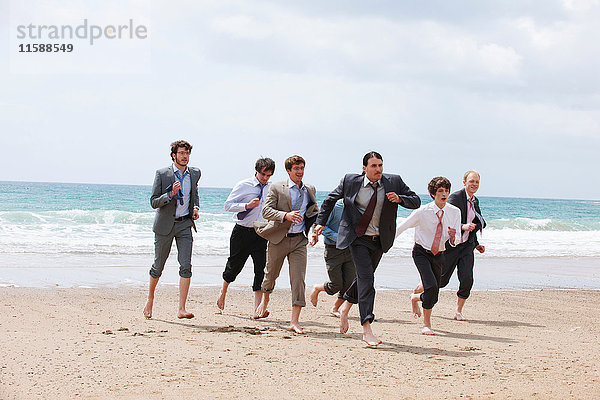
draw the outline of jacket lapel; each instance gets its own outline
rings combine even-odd
[[[351,187],[350,193],[352,193],[352,195],[350,198],[351,204],[355,204],[355,200],[358,193],[364,180],[364,173],[360,175],[352,182],[352,189]]]
[[[288,211],[292,211],[292,203],[290,190],[289,181],[284,181],[282,187],[283,195],[285,198],[286,203],[288,207]]]

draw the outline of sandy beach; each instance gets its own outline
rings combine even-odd
[[[195,320],[176,320],[177,287],[159,285],[153,319],[145,320],[141,313],[146,293],[142,288],[50,289],[0,287],[0,399],[107,398],[159,399],[164,398],[275,398],[294,399],[331,398],[436,398],[551,399],[562,398],[595,399],[600,395],[600,331],[599,318],[600,291],[561,290],[511,291],[475,291],[465,309],[469,322],[452,321],[455,299],[454,291],[442,291],[438,305],[434,309],[433,326],[439,335],[432,337],[420,336],[421,321],[413,319],[409,311],[408,291],[378,291],[375,305],[376,321],[373,328],[384,342],[377,349],[368,348],[361,340],[356,307],[353,311],[348,334],[337,334],[338,319],[327,314],[333,298],[323,295],[317,308],[309,304],[300,317],[307,334],[298,336],[286,330],[290,315],[289,290],[280,290],[273,293],[269,319],[257,321],[250,319],[252,293],[248,290],[231,290],[224,314],[218,314],[214,302],[219,291],[215,288],[192,288],[188,309],[196,314]]]

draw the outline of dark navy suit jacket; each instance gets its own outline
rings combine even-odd
[[[355,228],[362,215],[355,203],[355,199],[364,180],[365,173],[361,174],[348,174],[343,177],[338,186],[326,198],[323,202],[316,220],[317,224],[325,226],[329,216],[338,199],[343,198],[344,207],[338,233],[336,248],[345,249],[357,238]],[[385,196],[380,219],[379,230],[381,246],[385,253],[392,247],[395,238],[397,211],[398,204],[390,202]],[[401,205],[406,208],[415,209],[419,207],[421,203],[420,199],[402,180],[400,176],[391,174],[383,174],[381,179],[385,192],[394,192],[399,195],[402,200]]]

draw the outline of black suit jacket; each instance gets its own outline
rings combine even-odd
[[[468,207],[466,190],[464,188],[460,190],[452,193],[449,197],[448,202],[453,205],[460,209],[461,213],[461,224],[467,224],[467,209]],[[486,225],[485,221],[476,217],[473,221],[477,227],[472,231],[469,234],[468,242],[472,243],[476,246],[480,245],[479,244],[477,239],[476,232],[484,228]],[[481,211],[479,207],[479,201],[477,197],[473,196],[473,201],[475,210],[481,215]]]
[[[337,200],[343,198],[344,207],[338,233],[336,248],[345,249],[357,238],[355,228],[362,215],[355,203],[355,199],[363,182],[365,174],[346,174],[337,186],[327,197],[323,202],[316,220],[316,224],[325,226],[329,216]],[[392,246],[395,238],[397,211],[398,204],[390,202],[385,196],[380,219],[379,233],[383,251],[387,252]],[[402,180],[400,176],[391,174],[383,174],[381,179],[385,192],[394,192],[399,195],[402,200],[401,205],[406,208],[415,209],[419,207],[421,203],[420,199]]]

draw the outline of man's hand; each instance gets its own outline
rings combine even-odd
[[[181,187],[181,185],[179,181],[175,181],[172,186],[172,189],[169,195],[171,197],[175,196],[177,194]]]
[[[310,242],[309,241],[310,246],[314,246],[318,241],[318,234],[317,234],[313,231]]]
[[[455,243],[455,241],[456,229],[452,228],[453,227],[448,227],[449,239],[451,244],[454,245]]]
[[[477,226],[473,223],[468,223],[470,224],[465,224],[461,226],[462,231],[473,231],[476,227]]]
[[[199,217],[199,213],[198,209],[194,208],[192,216],[193,220],[197,220]]]
[[[303,217],[300,213],[300,212],[296,210],[297,211],[293,211],[286,213],[284,218],[287,220],[297,224],[301,223],[303,219]]]
[[[388,192],[387,194],[386,192],[387,199],[391,202],[401,204],[402,202],[402,200],[399,195],[398,195],[394,192]]]
[[[476,250],[480,252],[480,253],[484,253],[485,251],[485,246],[481,245],[478,245],[476,248]]]
[[[317,236],[321,234],[324,228],[324,226],[320,225],[315,225],[313,232],[317,235]]]
[[[258,207],[260,203],[260,199],[259,198],[255,198],[253,199],[245,205],[246,210],[252,209]]]

